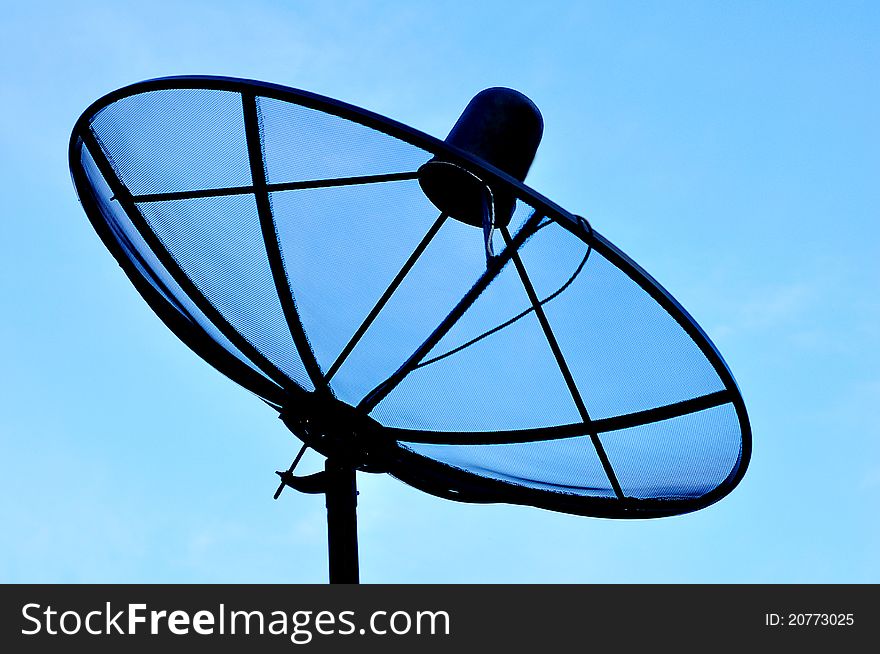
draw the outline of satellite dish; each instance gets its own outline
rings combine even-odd
[[[280,485],[327,495],[331,581],[358,581],[355,470],[389,474],[423,491],[457,501],[515,503],[586,516],[644,518],[676,515],[704,508],[728,494],[742,479],[750,457],[751,437],[745,406],[730,370],[704,331],[665,289],[583,219],[555,205],[523,184],[544,128],[539,111],[525,96],[508,89],[488,89],[475,97],[444,142],[360,108],[311,93],[254,81],[214,77],[172,77],[133,84],[99,99],[78,119],[70,141],[70,165],[76,190],[90,221],[131,281],[161,319],[196,353],[274,408],[303,445]],[[292,471],[307,446],[327,457],[325,471],[300,477]]]

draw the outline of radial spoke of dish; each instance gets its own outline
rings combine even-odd
[[[291,182],[273,183],[265,183],[265,189],[270,193],[274,192],[359,185],[410,180],[418,178],[418,172],[407,172],[382,174]],[[254,186],[236,186],[230,187],[145,194],[132,196],[132,200],[137,203],[142,203],[205,198],[250,194],[255,192]]]
[[[592,432],[605,433],[642,426],[695,413],[733,402],[731,391],[725,389],[697,397],[649,409],[606,418],[549,427],[481,432],[465,431],[455,432],[415,430],[389,427],[388,431],[395,440],[423,444],[448,445],[492,445],[549,441],[584,436]]]
[[[509,241],[501,253],[490,260],[485,271],[440,324],[414,352],[392,375],[382,382],[362,399],[357,407],[367,413],[371,411],[407,376],[454,325],[502,270],[528,238],[534,234],[542,216],[535,210],[522,226],[516,236]]]
[[[198,319],[189,308],[177,298],[168,284],[148,262],[126,232],[116,221],[109,220],[95,226],[104,239],[100,226],[106,228],[126,255],[118,261],[134,285],[160,317],[187,345],[224,374],[240,383],[271,405],[283,394],[282,387],[269,378],[250,361],[245,362],[243,355],[235,354],[212,338],[204,338],[204,333]],[[85,177],[84,168],[72,168],[76,188],[85,188],[90,182]],[[154,303],[156,295],[173,308],[170,313]],[[89,198],[84,196],[84,206],[88,206]],[[83,144],[83,150],[88,151]]]
[[[551,349],[567,386],[582,419],[586,423],[591,422],[587,409],[564,357],[544,311],[518,252],[514,250],[512,254],[513,262]],[[590,432],[590,437],[602,464],[604,470],[618,499],[624,499],[624,495],[606,453],[596,432]],[[510,234],[506,227],[501,227],[501,233],[509,249],[512,242]]]
[[[305,367],[316,390],[330,392],[329,386],[325,380],[306,336],[289,282],[280,248],[276,226],[268,193],[263,156],[259,117],[255,95],[242,93],[242,101],[245,132],[254,191],[262,234],[276,290],[293,340]]]
[[[438,217],[389,285],[328,370],[325,377],[327,383],[338,370],[368,329],[425,250],[445,221],[448,216],[442,212]]]
[[[150,227],[133,200],[128,188],[122,183],[108,157],[91,128],[86,128],[79,134],[113,195],[143,240],[172,278],[205,316],[238,350],[274,381],[283,387],[289,387],[291,380],[231,325],[217,308],[208,299],[180,266],[161,240]]]

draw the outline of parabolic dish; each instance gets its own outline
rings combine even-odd
[[[723,358],[689,314],[648,274],[588,224],[501,171],[437,139],[357,107],[306,92],[254,81],[212,77],[177,77],[147,81],[115,91],[94,103],[77,122],[70,143],[70,164],[77,192],[93,225],[144,298],[169,327],[206,361],[280,411],[290,429],[318,451],[354,457],[360,469],[386,472],[421,490],[459,501],[518,503],[582,515],[626,518],[675,515],[704,507],[728,494],[742,478],[750,456],[750,429],[743,399]],[[421,191],[416,171],[437,155],[516,197],[509,227],[494,232],[494,258],[488,261],[479,228],[442,215]]]

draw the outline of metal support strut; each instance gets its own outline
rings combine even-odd
[[[359,575],[356,508],[357,504],[356,476],[355,469],[351,464],[338,459],[328,458],[325,463],[326,484],[325,489],[328,529],[329,579],[331,584],[343,583],[354,584],[359,583]]]
[[[293,470],[308,447],[304,444],[287,471],[276,471],[281,482],[274,496],[277,500],[283,489],[288,486],[300,492],[308,494],[324,494],[327,508],[329,567],[329,583],[359,584],[359,574],[356,507],[357,505],[356,468],[346,457],[327,457],[324,471],[304,476],[293,475]]]

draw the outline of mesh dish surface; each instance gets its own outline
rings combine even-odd
[[[743,476],[750,456],[751,435],[743,400],[722,357],[688,313],[652,278],[589,225],[499,171],[431,137],[356,107],[301,91],[246,80],[189,77],[153,80],[122,89],[99,100],[79,120],[71,137],[70,166],[79,197],[96,230],[154,311],[200,356],[277,409],[290,413],[340,402],[372,424],[376,437],[394,444],[384,469],[407,483],[440,496],[465,501],[519,503],[578,514],[614,517],[653,517],[695,511],[727,495]],[[511,225],[494,236],[496,258],[487,263],[481,230],[442,215],[421,192],[415,171],[435,155],[459,163],[491,184],[504,184],[517,199]]]

